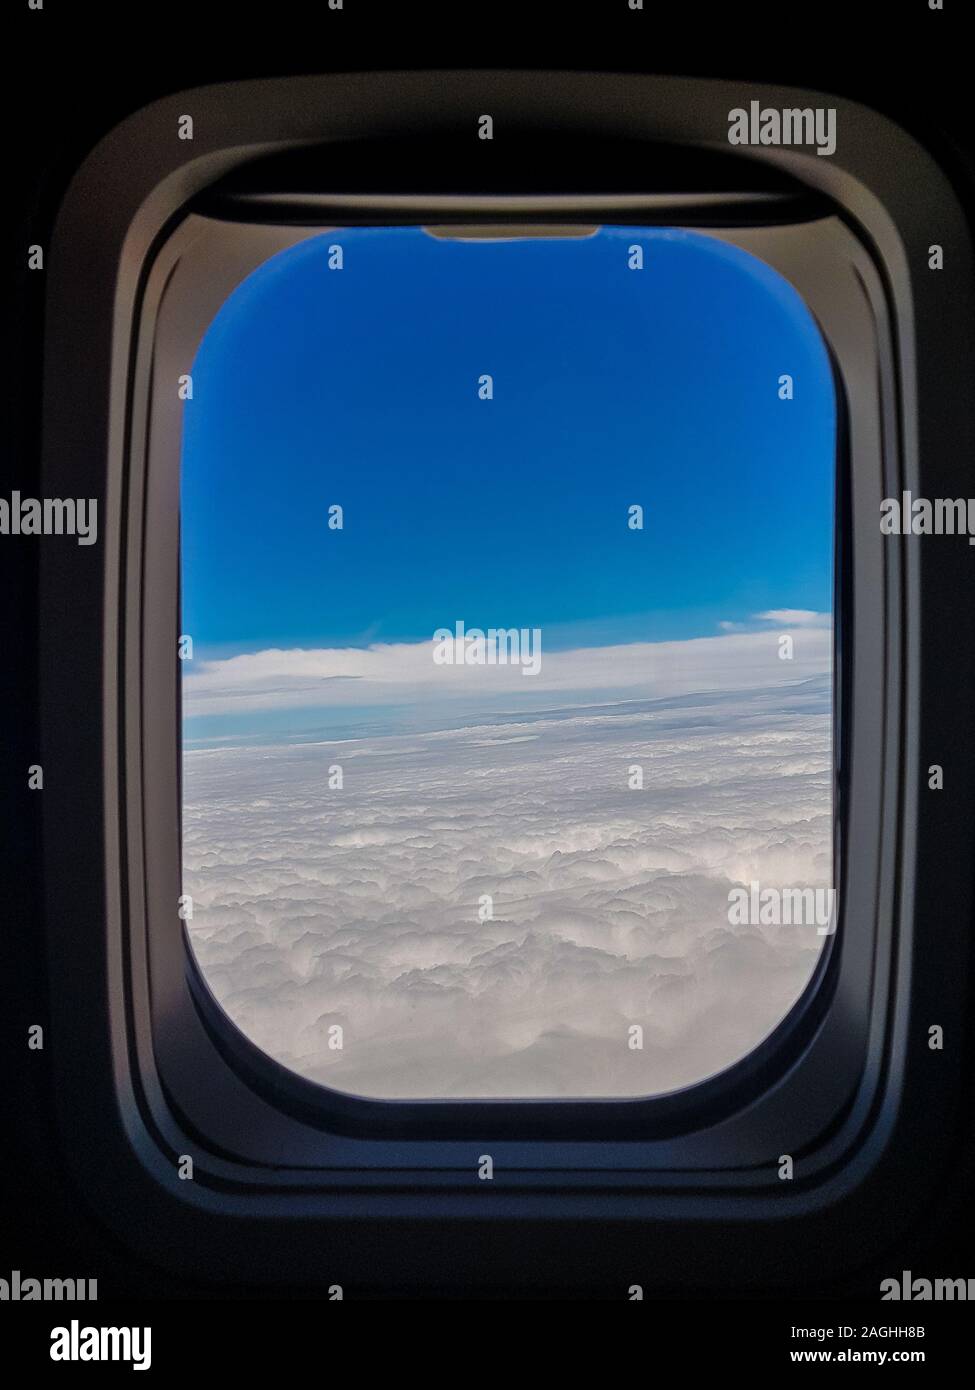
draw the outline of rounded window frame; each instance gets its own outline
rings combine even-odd
[[[875,481],[872,503],[860,498],[858,512],[876,515],[893,437],[882,429],[882,382],[891,380],[882,285],[863,246],[823,207],[792,223],[780,216],[763,226],[708,226],[707,231],[757,255],[794,285],[818,322],[833,362],[837,409],[837,598],[834,622],[834,883],[837,889],[838,928],[821,953],[814,974],[792,1010],[757,1048],[719,1074],[678,1091],[641,1098],[566,1100],[380,1100],[342,1093],[293,1073],[254,1045],[215,1002],[171,910],[181,891],[181,853],[171,805],[179,796],[170,730],[179,729],[178,690],[170,672],[179,622],[171,598],[178,592],[179,472],[182,403],[168,387],[186,368],[218,308],[241,280],[276,250],[343,225],[288,224],[216,219],[190,211],[160,246],[145,281],[134,382],[143,382],[143,397],[133,418],[133,441],[145,440],[145,515],[131,517],[130,552],[141,557],[138,590],[131,594],[125,622],[145,663],[141,688],[141,762],[131,780],[144,788],[144,826],[136,832],[145,849],[147,935],[152,1033],[160,1077],[192,1125],[220,1153],[283,1158],[297,1168],[368,1167],[390,1173],[415,1170],[425,1147],[437,1142],[437,1168],[452,1161],[466,1171],[470,1139],[489,1139],[500,1147],[500,1159],[529,1171],[556,1166],[590,1172],[640,1171],[668,1184],[672,1177],[755,1169],[768,1181],[764,1133],[788,1132],[793,1151],[809,1148],[854,1092],[869,1006],[872,955],[880,922],[863,927],[863,891],[856,933],[848,929],[845,837],[851,757],[841,712],[851,698],[853,630],[890,630],[876,608],[890,594],[881,569],[854,578],[850,568],[852,450],[856,450],[862,492],[869,473]],[[366,215],[382,224],[385,215],[415,224],[501,219],[529,225],[547,217],[591,223],[594,210],[584,198],[547,207],[545,198],[440,200],[397,198],[388,210],[369,203]],[[648,200],[637,198],[598,208],[607,222],[646,222]],[[861,569],[881,560],[880,544],[859,551]],[[668,221],[667,199],[655,198],[651,212],[656,223]],[[856,406],[851,414],[844,381],[858,372]],[[881,761],[880,746],[861,752],[861,763]],[[861,821],[880,814],[876,796]],[[837,997],[846,1002],[846,1013],[832,1011]],[[333,216],[343,200],[326,200]],[[866,879],[878,868],[860,862]],[[449,1160],[442,1145],[459,1146]],[[355,198],[348,210],[362,218]]]

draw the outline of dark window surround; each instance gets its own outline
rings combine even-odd
[[[749,150],[747,155],[831,196],[874,260],[880,300],[864,285],[892,349],[883,394],[882,446],[892,462],[883,489],[946,497],[962,491],[954,461],[975,436],[964,380],[972,358],[971,269],[962,215],[943,176],[917,145],[883,117],[841,99],[801,92],[676,79],[567,74],[437,73],[232,84],[164,99],[123,123],[91,156],[69,192],[54,237],[49,278],[50,326],[46,378],[45,493],[99,497],[101,542],[92,552],[49,548],[42,559],[45,612],[52,615],[42,652],[44,759],[59,770],[62,790],[45,791],[46,911],[52,923],[52,984],[59,1108],[66,1137],[84,1131],[89,1142],[72,1150],[77,1174],[109,1220],[120,1181],[171,1223],[156,1242],[161,1253],[198,1239],[198,1262],[212,1265],[217,1250],[199,1222],[205,1211],[232,1223],[246,1213],[267,1223],[238,1266],[262,1278],[275,1218],[314,1217],[292,1233],[290,1278],[317,1270],[315,1236],[331,1222],[368,1213],[465,1222],[486,1215],[516,1269],[520,1235],[514,1216],[572,1215],[574,1200],[547,1144],[536,1176],[510,1168],[519,1146],[493,1145],[497,1178],[489,1194],[472,1184],[474,1146],[463,1144],[457,1174],[441,1172],[431,1186],[459,1189],[454,1202],[423,1195],[422,1174],[334,1173],[318,1196],[278,1197],[283,1175],[200,1154],[194,1183],[174,1181],[174,1154],[193,1150],[157,1065],[148,1007],[146,940],[139,926],[139,894],[125,902],[121,887],[142,883],[142,830],[124,835],[117,814],[120,787],[130,816],[137,808],[142,735],[131,719],[143,694],[132,627],[121,647],[116,600],[124,556],[128,613],[137,596],[142,477],[125,463],[126,440],[145,441],[146,419],[134,402],[132,335],[145,261],[173,214],[208,182],[269,148],[404,128],[456,128],[485,110],[544,127],[722,148],[729,110],[754,96],[768,106],[837,106],[840,143],[829,160],[800,149]],[[956,554],[924,560],[909,543],[881,548],[859,532],[854,494],[854,555],[880,552],[872,627],[854,615],[853,709],[862,686],[869,714],[850,729],[850,820],[855,821],[860,750],[873,739],[886,771],[884,812],[861,843],[881,856],[869,897],[884,936],[872,961],[870,1038],[861,1085],[840,1128],[799,1165],[799,1181],[764,1197],[739,1171],[738,1196],[719,1194],[729,1177],[701,1171],[669,1196],[654,1197],[666,1175],[579,1173],[587,1215],[619,1219],[642,1248],[648,1230],[667,1231],[668,1260],[682,1248],[700,1277],[709,1260],[686,1217],[751,1236],[723,1254],[722,1271],[733,1275],[745,1250],[791,1248],[793,1277],[802,1277],[796,1240],[822,1231],[851,1200],[889,1224],[895,1193],[900,1221],[923,1201],[950,1137],[959,1057],[928,1053],[918,1019],[959,1030],[972,894],[966,875],[953,881],[954,931],[935,910],[945,853],[966,862],[957,807],[973,803],[975,768],[960,739],[966,707],[956,677],[971,674],[971,660],[955,655],[954,683],[925,679],[922,712],[920,652],[949,646],[951,635],[935,600],[957,592],[964,571]],[[951,738],[955,791],[925,800],[920,768],[898,754]],[[65,713],[66,691],[87,712],[104,710],[99,737],[85,741]],[[923,1161],[891,1137],[923,1115],[927,1131]],[[177,116],[189,108],[197,115],[197,141],[181,148],[173,135]],[[942,243],[951,275],[926,277],[926,246]],[[856,1000],[838,986],[830,1008],[856,1028]],[[89,307],[83,351],[74,337],[79,303]],[[769,1218],[789,1212],[790,1235],[770,1235]],[[512,1200],[518,1187],[536,1189],[530,1210]],[[86,1008],[71,1005],[80,980],[90,990]],[[124,680],[125,724],[120,723],[119,680]],[[842,957],[856,938],[846,927]],[[389,1196],[366,1196],[378,1182]],[[929,950],[913,949],[919,931]]]

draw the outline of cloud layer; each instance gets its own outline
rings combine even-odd
[[[183,683],[183,712],[190,717],[277,709],[401,703],[420,698],[484,700],[494,695],[610,691],[662,696],[689,691],[747,689],[783,678],[777,645],[780,634],[791,634],[796,650],[787,672],[792,680],[826,671],[830,663],[831,633],[829,616],[800,610],[777,610],[755,616],[763,629],[688,640],[548,651],[542,634],[542,661],[537,675],[526,675],[519,665],[469,666],[435,664],[435,642],[376,644],[365,648],[277,649],[188,664]]]
[[[184,891],[194,895],[193,948],[220,1003],[245,1033],[282,1063],[317,1081],[354,1093],[393,1098],[636,1096],[682,1087],[721,1070],[753,1049],[786,1014],[810,978],[823,942],[812,927],[729,926],[728,889],[755,879],[768,886],[819,886],[831,883],[829,633],[804,623],[790,683],[770,684],[769,631],[655,646],[653,697],[482,717],[465,727],[301,746],[209,749],[184,755]],[[430,652],[376,647],[364,653],[265,653],[215,664],[193,679],[193,702],[214,708],[227,698],[287,699],[314,683],[316,701],[344,675],[377,687],[424,679]],[[605,650],[547,655],[541,676],[552,690],[588,688],[607,667]],[[628,646],[612,668],[616,689],[628,690],[627,670],[647,676],[647,652]],[[628,788],[628,768],[643,765],[644,790]],[[478,920],[479,900],[493,897],[494,920]],[[344,1049],[329,1050],[329,1027],[343,1028]],[[329,768],[341,764],[344,787],[329,789]],[[627,1046],[633,1024],[643,1028],[643,1050]],[[525,686],[519,670],[490,672]],[[661,646],[681,648],[668,664]]]

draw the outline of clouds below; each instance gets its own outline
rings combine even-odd
[[[679,641],[623,644],[552,652],[546,649],[542,632],[542,657],[538,674],[528,675],[520,665],[437,665],[434,660],[435,642],[376,644],[363,648],[271,649],[224,659],[188,662],[183,681],[184,713],[189,717],[298,708],[397,704],[414,700],[476,700],[484,705],[501,695],[532,696],[541,692],[617,692],[651,698],[692,691],[734,691],[782,681],[784,669],[792,681],[823,672],[830,664],[831,636],[829,615],[793,610],[777,610],[755,616],[761,630]],[[778,638],[787,633],[794,639],[794,656],[787,669],[779,659]]]
[[[557,692],[612,685],[615,702],[482,716],[462,727],[314,745],[197,750],[184,756],[184,890],[195,898],[192,944],[219,1002],[249,1037],[287,1066],[338,1089],[379,1097],[638,1096],[685,1086],[721,1070],[755,1047],[790,1009],[812,974],[822,943],[814,928],[729,926],[729,887],[756,879],[764,886],[823,886],[831,884],[829,632],[794,623],[801,636],[784,685],[771,631],[646,646],[546,654],[538,679]],[[196,710],[230,700],[330,699],[331,682],[354,680],[379,700],[384,689],[486,676],[484,669],[435,668],[427,644],[343,652],[264,653],[211,664],[187,682]],[[517,668],[494,668],[517,689],[530,683]],[[344,1050],[329,1050],[328,1029],[338,1023],[344,1029]],[[626,786],[631,765],[644,766],[644,790]],[[483,894],[494,897],[494,920],[477,919]],[[328,769],[341,763],[344,787],[329,790]],[[645,1030],[642,1051],[627,1046],[633,1024]],[[626,692],[649,686],[651,695],[627,699]]]

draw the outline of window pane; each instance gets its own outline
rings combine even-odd
[[[835,401],[828,351],[797,291],[762,261],[716,238],[688,230],[606,227],[577,236],[448,237],[415,228],[349,228],[314,236],[267,261],[230,296],[206,334],[193,365],[182,455],[182,632],[193,638],[193,658],[183,662],[183,891],[194,899],[189,940],[217,1001],[254,1042],[290,1069],[340,1090],[377,1098],[630,1097],[664,1092],[705,1079],[748,1054],[788,1013],[810,979],[833,922],[832,645]]]

